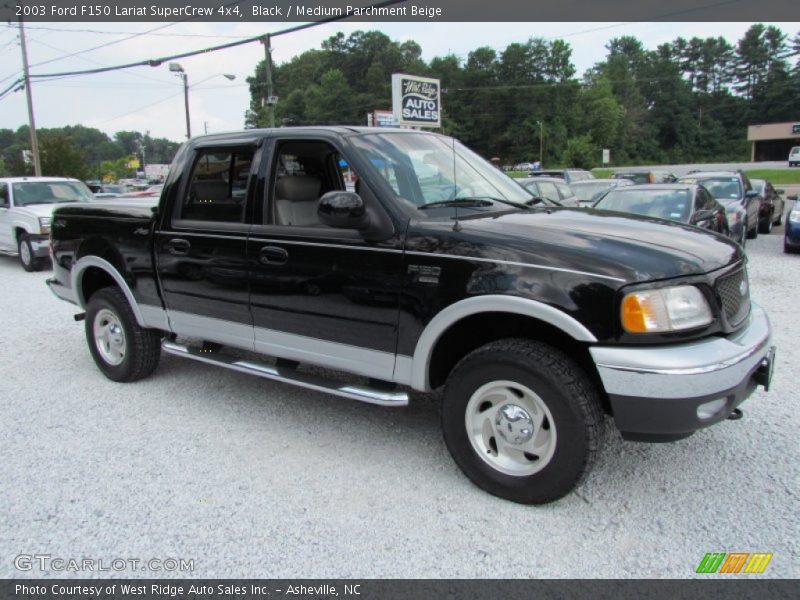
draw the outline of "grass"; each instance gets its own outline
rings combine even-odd
[[[766,179],[775,186],[779,186],[783,184],[800,184],[800,168],[795,168],[791,169],[754,169],[745,171],[749,178]]]

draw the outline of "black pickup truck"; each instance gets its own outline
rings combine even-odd
[[[53,213],[51,240],[55,276],[47,283],[56,296],[80,306],[90,352],[101,371],[112,380],[129,383],[154,371],[161,352],[379,405],[405,406],[411,390],[427,392],[443,387],[441,417],[445,441],[456,463],[473,482],[493,494],[522,503],[546,503],[567,494],[588,470],[601,445],[604,416],[609,414],[626,440],[672,441],[731,416],[758,384],[768,389],[774,363],[770,324],[763,310],[750,301],[745,257],[740,247],[722,236],[677,223],[594,210],[563,208],[544,203],[454,139],[419,131],[338,127],[259,130],[194,138],[176,156],[157,207],[136,200],[66,206]],[[352,375],[327,379],[308,364]]]

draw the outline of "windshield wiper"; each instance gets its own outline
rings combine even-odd
[[[492,206],[493,202],[489,199],[477,198],[459,198],[457,199],[452,199],[427,203],[417,207],[418,209],[422,209],[444,207],[449,207],[453,206],[458,207],[483,207]]]

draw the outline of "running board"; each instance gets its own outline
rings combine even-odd
[[[168,354],[222,367],[276,381],[381,406],[407,406],[409,401],[408,394],[404,392],[381,390],[364,386],[343,384],[310,374],[299,372],[293,369],[278,367],[216,354],[201,353],[198,349],[191,348],[165,339],[162,343],[162,350]]]

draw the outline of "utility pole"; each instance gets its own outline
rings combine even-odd
[[[185,71],[180,73],[183,79],[184,89],[185,111],[186,123],[187,139],[191,139],[191,126],[190,122],[189,101],[188,75]]]
[[[540,127],[539,162],[542,169],[543,167],[543,121],[537,121]]]
[[[266,86],[266,102],[268,118],[268,126],[272,129],[275,125],[275,121],[273,97],[272,65],[271,60],[271,39],[269,33],[261,40],[265,47],[265,64]]]
[[[34,114],[33,102],[29,72],[25,33],[22,18],[19,21],[19,29],[23,64],[24,76],[24,84],[26,92],[32,156],[33,154],[34,173],[37,177],[42,175],[41,166]]]

